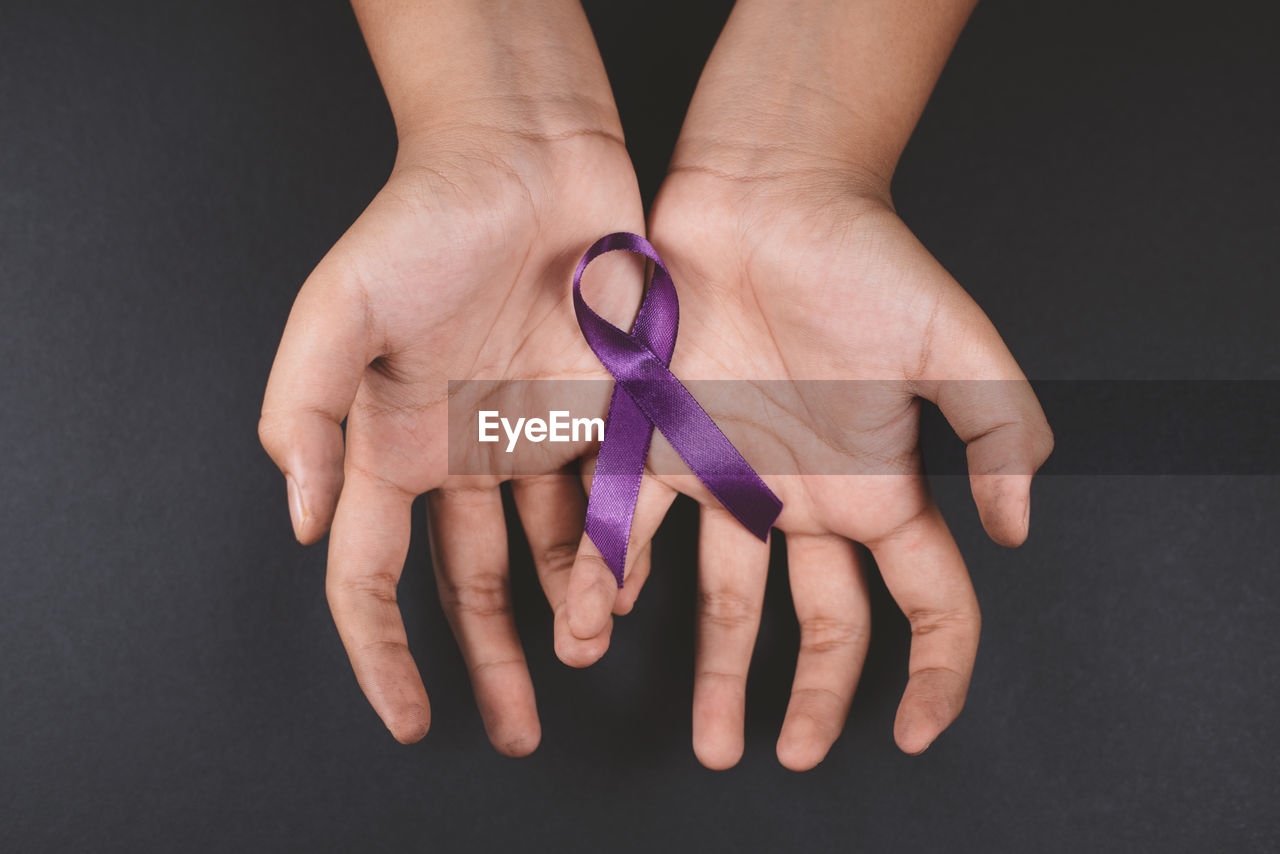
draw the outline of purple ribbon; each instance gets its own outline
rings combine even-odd
[[[626,555],[637,499],[654,426],[661,431],[684,462],[722,505],[747,529],[764,541],[783,505],[669,368],[678,328],[679,308],[674,282],[654,247],[640,235],[620,231],[601,238],[583,255],[573,278],[573,296],[576,315],[586,341],[615,381],[587,510],[585,529],[622,587]],[[630,334],[614,326],[589,307],[581,294],[581,279],[588,264],[599,256],[619,249],[641,254],[654,261],[654,271]]]

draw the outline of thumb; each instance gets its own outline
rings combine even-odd
[[[946,378],[918,381],[917,393],[937,404],[954,431],[966,443],[971,489],[985,530],[996,543],[1013,548],[1023,543],[1029,532],[1031,479],[1052,451],[1054,439],[1036,395],[994,327],[974,302],[969,301],[960,322],[951,324],[955,335],[938,334],[930,359],[929,374]]]
[[[369,358],[366,318],[366,300],[360,287],[331,252],[308,278],[294,303],[269,378],[259,424],[259,436],[262,444],[286,478],[290,514],[296,538],[305,545],[317,541],[329,529],[343,481],[344,444],[341,423],[348,413]]]

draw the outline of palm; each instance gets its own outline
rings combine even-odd
[[[757,469],[772,478],[785,506],[777,527],[786,532],[831,533],[868,543],[921,512],[926,504],[917,448],[919,382],[928,378],[931,340],[936,329],[978,328],[983,316],[888,208],[857,198],[827,198],[807,209],[790,193],[775,202],[757,193],[749,206],[737,198],[725,215],[701,218],[717,232],[696,231],[666,217],[662,206],[654,220],[654,239],[668,255],[681,293],[682,336],[673,365],[678,377],[734,381],[709,385],[704,404]],[[684,197],[706,199],[724,191],[704,176],[677,174],[668,181],[660,205],[685,210]],[[677,478],[678,487],[704,501],[713,501],[692,478]],[[660,444],[659,471],[677,468],[660,454],[669,449]]]
[[[839,181],[734,180],[709,170],[681,169],[668,178],[651,217],[651,238],[668,263],[681,297],[681,333],[671,367],[785,503],[776,526],[786,534],[792,595],[801,629],[801,647],[790,706],[777,751],[789,768],[808,768],[820,761],[842,727],[867,647],[870,615],[861,554],[854,543],[867,545],[914,631],[910,679],[898,716],[896,740],[908,753],[921,751],[960,712],[978,637],[978,608],[962,559],[924,483],[917,449],[918,395],[937,401],[968,447],[975,492],[987,529],[1002,542],[1017,544],[1026,534],[1026,488],[1050,441],[1034,396],[984,315],[884,204],[834,190]],[[728,515],[658,438],[649,463],[668,488],[687,493],[703,504],[699,554],[700,625],[695,674],[694,747],[701,761],[714,768],[732,766],[741,754],[746,677],[760,613],[770,553]],[[982,394],[942,381],[960,379],[1004,380]],[[588,600],[570,599],[575,623],[593,627]],[[589,587],[576,576],[571,592]]]
[[[416,495],[450,483],[445,434],[450,380],[503,380],[608,377],[586,345],[573,317],[565,285],[578,253],[596,237],[601,223],[613,221],[633,229],[641,214],[635,184],[624,150],[611,141],[591,138],[580,143],[573,170],[486,163],[482,170],[474,161],[400,168],[335,250],[335,261],[346,266],[358,283],[379,352],[363,375],[348,421],[348,461]],[[539,464],[554,471],[582,452],[580,446],[543,446]],[[620,303],[627,289],[610,289],[603,298]],[[524,400],[525,411],[547,410],[538,400]],[[468,472],[487,471],[482,465],[467,463]],[[534,396],[542,386],[530,385]]]

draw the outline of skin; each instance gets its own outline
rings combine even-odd
[[[803,649],[777,755],[788,768],[805,769],[820,761],[843,726],[869,636],[862,542],[914,628],[910,673],[894,734],[906,752],[921,752],[961,710],[976,649],[979,611],[962,560],[918,472],[916,396],[936,400],[968,446],[975,498],[992,538],[1014,546],[1027,536],[1030,478],[1053,443],[1031,389],[984,315],[893,214],[887,185],[892,169],[969,8],[963,4],[742,2],[738,5],[704,73],[648,231],[680,288],[682,317],[673,370],[684,379],[875,380],[834,415],[802,388],[784,407],[806,429],[729,435],[751,459],[810,449],[815,438],[844,464],[873,452],[894,461],[894,473],[765,475],[787,505],[777,527],[785,533]],[[560,0],[498,4],[356,1],[354,5],[396,119],[401,146],[388,184],[307,279],[294,306],[269,380],[259,432],[284,475],[295,534],[305,544],[330,533],[326,587],[333,615],[361,688],[396,739],[408,743],[424,737],[431,718],[426,692],[410,654],[394,593],[408,547],[411,502],[425,492],[440,598],[464,656],[490,740],[505,755],[526,755],[541,738],[532,685],[512,619],[499,476],[450,475],[446,444],[449,379],[608,378],[585,344],[573,316],[568,282],[579,255],[603,232],[644,229],[642,208],[602,65],[579,7]],[[657,436],[632,531],[626,586],[620,592],[582,528],[591,459],[573,473],[587,447],[542,445],[512,484],[515,501],[555,623],[556,654],[573,667],[591,664],[607,650],[614,616],[630,610],[649,571],[649,541],[678,490],[701,501],[699,629],[693,727],[695,753],[708,768],[728,768],[741,756],[746,672],[758,622],[769,552],[673,464],[666,442]],[[619,252],[593,263],[585,295],[602,314],[624,328],[638,305],[641,269]],[[941,380],[1000,379],[979,394]],[[574,408],[574,415],[604,415],[603,397]],[[531,393],[525,412],[554,408]]]
[[[1052,450],[1053,438],[1030,386],[985,314],[897,218],[888,189],[895,165],[972,4],[910,0],[844,2],[739,0],[701,78],[666,181],[650,215],[650,238],[667,261],[681,293],[682,327],[672,368],[679,377],[754,382],[800,380],[861,380],[842,402],[802,384],[779,411],[755,419],[764,427],[729,436],[751,460],[786,458],[779,450],[809,461],[808,472],[765,478],[786,504],[776,527],[785,533],[791,586],[802,637],[790,705],[776,746],[780,762],[797,771],[820,763],[844,725],[871,634],[864,566],[857,543],[866,546],[913,630],[909,679],[895,722],[895,740],[907,754],[922,753],[960,712],[967,692],[981,628],[978,605],[962,558],[920,471],[917,428],[920,398],[937,403],[967,447],[972,489],[984,525],[995,542],[1016,547],[1028,536],[1031,477]],[[693,730],[694,753],[709,768],[729,768],[741,758],[747,673],[761,612],[769,550],[739,526],[691,477],[663,477],[668,488],[692,495],[702,503]],[[583,640],[608,632],[613,591],[600,563],[581,556],[569,585],[569,626]],[[770,432],[788,414],[809,427]],[[862,458],[882,461],[857,472]]]
[[[643,230],[642,204],[605,74],[581,8],[571,2],[520,2],[489,10],[467,2],[354,4],[395,116],[401,145],[387,185],[311,274],[296,299],[268,382],[259,429],[264,446],[284,473],[295,535],[305,545],[330,532],[326,591],[336,625],[363,692],[396,739],[407,744],[423,738],[431,722],[428,696],[412,659],[395,597],[409,542],[412,500],[428,492],[429,527],[441,600],[471,674],[477,702],[495,748],[514,757],[532,752],[541,738],[534,693],[511,614],[506,533],[497,476],[450,475],[445,443],[449,379],[609,378],[581,338],[566,285],[581,251],[605,229]],[[566,662],[586,664],[602,654],[608,633],[580,641],[565,628],[566,582],[582,536],[585,499],[578,475],[564,471],[586,448],[539,445],[554,452],[513,485],[515,501],[548,599],[557,615],[557,651]],[[624,323],[641,285],[639,266],[620,258],[602,272],[605,309]],[[546,412],[549,403],[534,399],[522,404]],[[648,560],[638,545],[633,562]]]

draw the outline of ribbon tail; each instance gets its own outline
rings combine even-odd
[[[679,308],[674,282],[654,247],[642,237],[631,233],[613,233],[598,239],[581,258],[573,278],[574,310],[586,341],[616,381],[587,510],[586,531],[621,586],[636,503],[654,427],[659,429],[695,475],[739,522],[764,542],[783,505],[669,368],[678,326]],[[589,308],[581,292],[581,278],[588,264],[600,254],[622,249],[640,254],[654,261],[654,271],[630,335],[609,323]]]
[[[606,422],[609,426],[602,442],[593,475],[585,523],[585,531],[612,572],[619,588],[623,587],[627,550],[645,463],[651,442],[653,426],[628,395],[615,384]]]
[[[628,396],[668,441],[691,470],[723,506],[745,527],[761,540],[766,542],[770,530],[781,512],[782,502],[763,481],[682,383],[654,356],[642,360],[634,378],[618,381]]]

